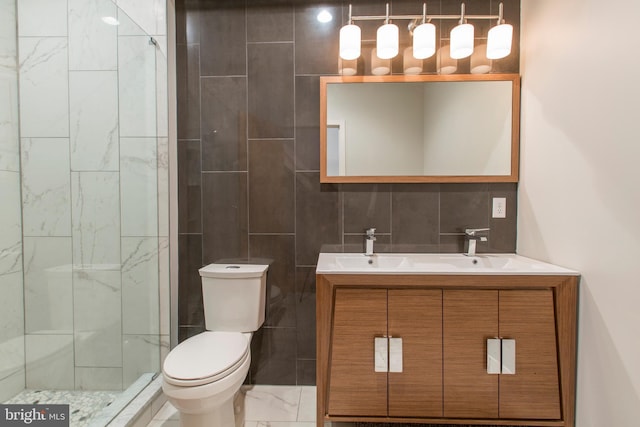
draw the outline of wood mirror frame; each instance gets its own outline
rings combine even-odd
[[[520,102],[520,78],[518,74],[489,74],[479,75],[461,74],[459,75],[418,75],[358,76],[324,76],[320,78],[320,182],[325,183],[473,183],[496,182],[517,182],[519,177],[519,136]],[[364,176],[354,175],[328,175],[327,148],[327,88],[330,84],[353,83],[381,83],[390,82],[394,83],[411,82],[485,82],[488,81],[508,81],[512,83],[511,134],[510,173],[502,175],[371,175]]]

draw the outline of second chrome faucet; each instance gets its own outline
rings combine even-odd
[[[368,256],[372,256],[374,253],[374,243],[376,240],[375,233],[376,229],[374,228],[370,228],[365,231],[366,235],[365,242],[365,255]]]
[[[474,229],[470,228],[464,229],[466,239],[468,243],[468,247],[464,255],[471,256],[476,256],[476,246],[478,239],[482,242],[486,242],[488,240],[487,236],[481,235],[477,233],[490,231],[490,228],[478,228]]]

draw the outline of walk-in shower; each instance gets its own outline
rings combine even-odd
[[[129,393],[132,397],[159,371],[161,356],[169,347],[168,157],[166,27],[163,18],[148,26],[135,15],[163,14],[158,1],[66,0],[0,0],[0,267],[0,403],[69,403],[72,426],[89,425],[106,406],[123,406]]]

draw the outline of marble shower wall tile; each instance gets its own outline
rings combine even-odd
[[[23,368],[18,371],[0,380],[0,401],[6,401],[13,397],[24,389],[25,385],[25,371]],[[24,361],[24,356],[20,359]]]
[[[68,50],[66,37],[19,37],[20,89],[20,128],[22,137],[69,137],[68,65]]]
[[[69,177],[70,170],[69,155],[69,138],[23,138],[21,151],[22,171],[23,232],[25,236],[71,236],[71,187]]]
[[[21,247],[20,180],[18,101],[18,84],[16,18],[16,2],[12,0],[0,0],[0,92],[2,96],[0,100],[0,192],[4,201],[0,209],[0,222],[2,229],[0,236],[0,319],[0,402],[3,402],[24,389],[25,379],[24,336],[24,298]]]
[[[134,22],[131,18],[126,12],[119,8],[117,10],[117,18],[119,22],[118,29],[118,36],[143,36],[147,35],[143,29]]]
[[[115,70],[117,66],[117,26],[106,24],[101,17],[116,17],[116,7],[111,0],[68,0],[69,14],[69,70]]]
[[[118,77],[116,71],[71,71],[69,76],[70,129],[71,153],[71,169],[75,171],[118,171]]]
[[[158,238],[144,238],[122,237],[122,301],[123,333],[132,335],[137,334],[143,335],[159,334],[159,301],[158,278]]]
[[[0,170],[19,171],[18,94],[17,47],[15,2],[11,0],[0,0],[0,92],[3,96],[0,102]]]
[[[157,111],[156,104],[156,49],[147,36],[120,36],[118,40],[119,89],[120,127],[120,137],[137,137],[156,136]]]
[[[0,64],[4,64],[4,60],[15,64],[16,46],[16,0],[0,0]]]
[[[169,243],[169,237],[160,237],[158,240],[158,272],[159,276],[158,287],[159,287],[160,331],[161,335],[170,335],[170,305],[171,301],[170,290],[170,266]]]
[[[26,335],[26,387],[30,389],[50,389],[69,390],[74,388],[74,370],[73,335],[45,335]]]
[[[0,304],[0,387],[28,384],[35,387],[94,389],[121,389],[123,385],[123,322],[127,321],[136,346],[126,349],[127,373],[132,381],[138,370],[158,371],[161,349],[168,351],[169,320],[168,181],[168,154],[166,58],[166,6],[163,0],[126,1],[134,19],[130,20],[112,0],[0,0],[0,93],[5,95],[0,103],[0,192],[6,205],[0,209],[0,282],[3,298]],[[154,355],[139,349],[153,340],[145,336],[160,333],[160,281],[168,288],[164,291],[166,343],[156,334]],[[26,284],[22,286],[21,197],[24,217]],[[48,332],[67,338],[70,350],[56,349]],[[111,15],[121,20],[121,26],[106,25],[101,17]],[[20,13],[20,35],[16,37],[16,3]],[[157,47],[150,43],[146,31],[157,39]],[[165,206],[159,221],[158,200]],[[159,267],[159,252],[167,265]],[[25,373],[25,344],[29,365]],[[29,330],[26,344],[23,336],[25,327]],[[123,307],[123,295],[131,302]],[[156,142],[158,131],[164,138]],[[145,32],[134,21],[141,22]]]
[[[21,245],[22,237],[21,229],[20,194],[20,177],[18,173],[12,172],[0,171],[0,194],[2,194],[2,204],[0,207],[0,224],[2,224],[2,231],[0,234],[0,277],[9,274],[22,272],[22,249]]]
[[[94,367],[75,367],[75,389],[80,390],[122,390],[122,368]]]
[[[168,71],[167,58],[167,53],[166,48],[167,40],[166,36],[155,37],[157,43],[156,50],[156,121],[156,135],[163,137],[168,137],[168,107],[169,103],[168,94],[168,87],[166,83],[168,80],[167,69]]]
[[[25,346],[22,331],[19,331],[19,335],[13,337],[8,339],[0,339],[0,401],[4,402],[25,388],[25,354],[24,350]],[[0,303],[0,308],[4,308],[5,303],[4,298]],[[6,278],[0,278],[0,286],[2,286]],[[3,290],[3,294],[9,294],[8,290]],[[18,290],[21,294],[21,283]]]
[[[140,25],[145,32],[152,35],[162,35],[166,34],[166,9],[164,0],[113,0],[119,7],[136,22]]]
[[[88,267],[81,270],[74,270],[73,277],[75,334],[74,339],[76,366],[91,367],[122,367],[121,311],[122,294],[121,289],[121,274],[119,270],[111,270],[102,269],[98,266]]]
[[[158,236],[158,198],[157,143],[156,138],[121,138],[120,149],[121,153],[120,164],[121,220],[123,236]]]
[[[67,36],[67,0],[17,0],[18,12],[18,26],[21,37],[26,36]]]
[[[22,274],[19,272],[8,274],[0,275],[0,291],[3,295],[0,299],[0,378],[3,379],[24,369],[24,340],[23,336],[24,332],[23,321],[24,314],[23,307],[23,297]],[[2,389],[0,386],[0,395]]]
[[[22,272],[13,273],[0,275],[0,292],[2,292],[2,298],[0,298],[0,378],[4,378],[3,371],[5,374],[8,364],[7,343],[15,338],[24,335],[24,305],[22,285]]]
[[[169,139],[164,137],[159,137],[157,141],[157,191],[158,197],[157,201],[158,207],[158,235],[160,236],[169,237],[169,172]]]
[[[25,296],[25,324],[27,333],[64,333],[71,334],[73,330],[72,250],[72,237],[24,237],[24,256],[25,272],[24,276]]]
[[[124,335],[123,340],[123,387],[125,388],[129,386],[139,378],[141,374],[158,371],[160,364],[160,357],[162,345],[159,335]]]
[[[100,266],[102,264],[107,264],[106,268],[120,267],[120,210],[119,177],[117,172],[71,172],[72,188],[72,213],[73,251],[73,265],[79,265]]]
[[[17,75],[14,64],[14,71],[3,66],[3,53],[0,51],[0,91],[3,95],[3,99],[0,102],[0,170],[18,172],[19,170],[19,139],[18,102]]]

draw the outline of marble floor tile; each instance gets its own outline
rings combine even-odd
[[[301,391],[301,387],[291,386],[251,386],[247,387],[243,387],[241,391],[245,396],[245,421],[296,421],[298,413]]]
[[[253,386],[243,386],[239,398],[244,399],[240,406],[244,408],[244,427],[315,427],[316,395],[316,386],[278,386],[256,385]],[[179,414],[170,402],[166,402],[146,427],[177,427],[179,423]]]
[[[316,387],[307,386],[305,387],[301,387],[301,395],[298,413],[297,421],[304,422],[315,422],[316,418]]]
[[[161,408],[154,416],[154,420],[179,420],[179,416],[178,412],[175,408],[171,403],[167,402]]]

